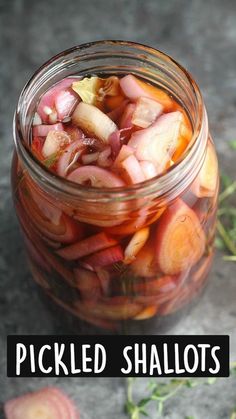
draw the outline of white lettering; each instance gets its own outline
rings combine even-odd
[[[82,348],[82,368],[83,372],[92,372],[92,369],[88,367],[87,368],[87,363],[91,362],[92,360],[92,358],[88,356],[87,355],[87,349],[90,349],[91,347],[91,345],[89,344],[85,345],[83,345]]]
[[[190,344],[186,346],[184,350],[184,364],[186,371],[190,373],[194,373],[197,369],[199,364],[199,357],[197,349],[194,345]],[[189,358],[189,351],[191,350],[193,351],[194,359],[193,365],[192,368],[189,366],[189,361],[188,356]]]
[[[220,363],[218,359],[215,354],[216,351],[220,350],[220,346],[217,346],[213,347],[211,351],[211,355],[214,361],[216,366],[215,369],[211,368],[209,368],[209,372],[212,374],[215,374],[219,372],[220,368]]]
[[[96,344],[95,346],[95,350],[94,367],[94,372],[97,374],[101,373],[105,368],[106,364],[106,352],[104,346],[100,344]],[[99,352],[101,355],[101,363],[99,368],[99,366]]]
[[[160,366],[160,361],[156,345],[151,345],[150,363],[150,375],[153,375],[155,369],[157,370],[159,375],[163,374],[162,373],[161,364]]]
[[[68,375],[69,373],[67,368],[62,359],[64,352],[65,348],[65,344],[61,344],[60,347],[58,343],[55,343],[54,346],[55,367],[55,374],[58,375],[60,374],[60,366],[63,370],[65,375]]]
[[[51,350],[51,346],[49,345],[45,345],[41,347],[39,352],[38,359],[38,365],[41,372],[47,374],[51,372],[52,371],[52,367],[48,367],[48,369],[45,369],[43,363],[43,356],[46,349],[49,350]]]
[[[21,343],[17,343],[16,348],[16,375],[20,375],[20,366],[24,361],[26,359],[27,351],[25,345]]]
[[[128,351],[132,350],[132,346],[126,346],[123,351],[123,355],[127,363],[127,369],[123,368],[121,368],[121,372],[124,374],[129,374],[132,370],[132,363],[128,355]]]

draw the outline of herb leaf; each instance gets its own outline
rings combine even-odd
[[[229,142],[230,147],[235,150],[236,150],[236,140],[233,140]]]

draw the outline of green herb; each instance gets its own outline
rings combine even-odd
[[[235,150],[236,150],[236,140],[233,140],[229,142],[230,147]]]
[[[230,416],[230,419],[236,419],[236,406]]]
[[[236,261],[236,210],[235,205],[231,204],[230,198],[236,194],[236,181],[232,182],[228,176],[224,175],[225,176],[221,177],[224,188],[219,197],[219,205],[217,226],[218,236],[215,243],[217,248],[223,250],[227,250],[228,254],[224,255],[223,258],[224,260],[234,262]]]
[[[192,389],[198,386],[205,385],[207,386],[212,385],[219,379],[215,377],[211,377],[204,379],[198,378],[194,379],[190,378],[183,379],[179,378],[175,379],[172,379],[167,382],[160,382],[158,379],[149,381],[146,391],[150,393],[145,397],[136,402],[134,399],[133,392],[137,378],[127,378],[127,400],[125,406],[125,410],[128,415],[129,419],[139,419],[143,416],[150,417],[146,409],[146,408],[153,403],[157,404],[156,405],[157,411],[157,417],[162,417],[166,401],[168,400],[185,388]],[[230,367],[231,375],[236,375],[236,362],[233,362]],[[233,411],[229,419],[236,419],[236,411]],[[188,416],[184,419],[194,419],[193,416]]]
[[[231,178],[227,175],[223,173],[221,173],[221,180],[222,188],[224,189],[232,183],[232,182]]]

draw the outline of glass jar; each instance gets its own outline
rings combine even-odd
[[[20,96],[14,120],[15,151],[12,168],[12,184],[16,211],[21,225],[33,278],[47,296],[51,306],[60,307],[62,318],[72,318],[77,333],[157,333],[178,318],[184,307],[189,307],[204,288],[212,261],[218,194],[218,168],[214,145],[209,134],[207,116],[201,94],[196,84],[186,70],[165,54],[144,45],[120,41],[101,41],[72,48],[51,59],[36,72],[24,88]],[[30,150],[30,128],[38,100],[45,91],[62,78],[73,75],[87,76],[94,74],[104,76],[116,75],[121,76],[130,73],[164,90],[185,110],[192,124],[193,134],[190,145],[176,164],[170,167],[165,174],[129,187],[112,189],[87,187],[72,183],[53,174],[34,158]],[[73,260],[60,250],[68,247],[73,253],[73,244],[86,240],[104,240],[104,233],[111,241],[113,253],[93,253],[93,260],[99,259],[95,269],[84,259]],[[149,234],[148,240],[139,252],[127,262],[115,256],[128,253],[127,247],[138,243],[143,234]]]

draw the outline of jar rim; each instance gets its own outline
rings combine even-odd
[[[15,146],[18,153],[23,162],[33,175],[40,178],[45,186],[51,187],[59,192],[67,193],[78,198],[86,194],[86,199],[94,201],[106,201],[112,199],[118,199],[126,197],[125,200],[133,199],[134,194],[141,196],[145,196],[151,193],[160,193],[171,184],[171,179],[184,167],[199,148],[198,140],[201,135],[202,127],[202,121],[207,119],[202,97],[199,87],[190,74],[184,67],[167,54],[159,50],[141,43],[137,43],[132,41],[116,40],[101,40],[77,45],[65,50],[55,55],[48,60],[37,69],[22,89],[17,105],[13,122],[13,133]],[[194,95],[197,106],[197,117],[193,129],[193,133],[190,147],[188,147],[174,165],[170,166],[165,172],[145,181],[132,185],[112,188],[106,187],[100,188],[89,186],[80,185],[53,173],[34,156],[25,142],[20,118],[21,106],[25,95],[30,88],[36,78],[46,70],[51,65],[75,52],[88,51],[92,48],[106,45],[110,46],[133,47],[143,53],[147,53],[154,57],[167,60],[177,68],[187,79]]]

